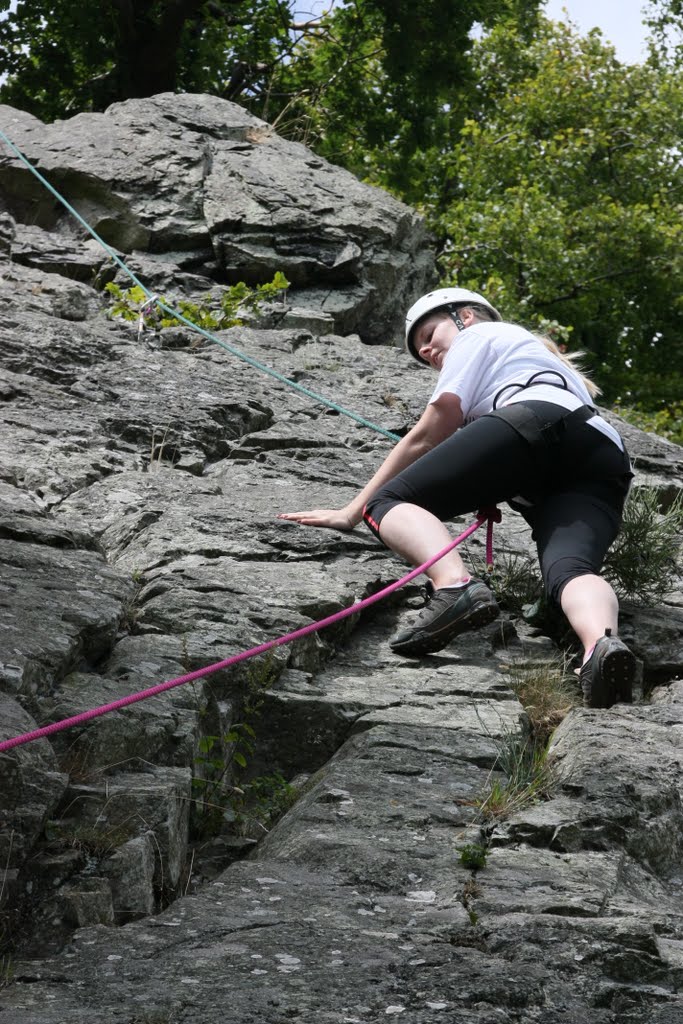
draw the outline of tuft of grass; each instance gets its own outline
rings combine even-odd
[[[9,955],[4,955],[0,957],[0,990],[10,985],[13,979],[14,973],[13,961]]]
[[[646,487],[634,487],[626,503],[621,531],[605,559],[604,574],[620,596],[639,603],[654,604],[677,586],[683,530],[683,497],[679,494],[666,510],[662,511],[657,489]]]
[[[553,783],[552,773],[547,760],[547,750],[551,735],[569,711],[580,703],[580,696],[575,677],[569,675],[566,658],[547,661],[515,663],[508,666],[506,672],[509,684],[525,709],[530,722],[530,733],[526,735],[512,733],[504,737],[493,771],[502,773],[504,778],[490,778],[487,789],[477,804],[481,813],[488,819],[502,820],[529,805],[549,797]]]
[[[534,743],[538,746],[545,746],[556,728],[571,709],[581,703],[579,690],[576,678],[570,671],[565,656],[546,661],[511,663],[506,670],[506,680],[525,709],[530,723]]]
[[[156,472],[167,466],[172,468],[181,458],[181,452],[173,436],[171,423],[168,423],[162,433],[158,436],[156,427],[152,428],[151,444],[148,465],[148,472]],[[171,430],[171,437],[168,436]]]
[[[134,836],[136,831],[131,823],[124,823],[117,825],[104,826],[95,824],[63,822],[48,822],[46,829],[46,835],[52,846],[59,848],[70,848],[79,850],[93,857],[101,858],[111,853]]]
[[[514,615],[521,615],[525,607],[539,601],[543,593],[543,585],[537,563],[531,556],[510,552],[503,552],[496,555],[492,572],[490,572],[480,559],[474,568],[477,575],[488,582],[499,604]]]
[[[472,870],[479,870],[485,868],[488,851],[486,847],[476,843],[472,843],[466,845],[460,849],[459,854],[460,861],[463,867]]]
[[[522,737],[512,734],[505,738],[492,772],[497,770],[503,773],[504,778],[491,778],[486,791],[475,804],[484,818],[499,821],[511,816],[529,805],[548,798],[553,784],[552,773],[548,764],[546,748],[535,743],[533,737]]]
[[[472,905],[472,901],[479,896],[481,891],[474,875],[465,883],[460,897],[462,904],[467,912],[471,927],[476,927],[479,919],[477,914]],[[480,866],[484,867],[487,854],[486,848],[473,844],[478,850],[482,851],[483,862]],[[478,870],[476,865],[473,870]]]

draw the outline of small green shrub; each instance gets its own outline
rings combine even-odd
[[[294,791],[278,773],[251,779],[246,778],[249,762],[255,751],[257,736],[252,722],[259,716],[264,700],[264,693],[277,679],[279,668],[272,650],[263,656],[249,662],[245,672],[241,720],[231,724],[230,729],[222,735],[206,735],[201,738],[195,762],[196,770],[192,783],[195,794],[195,819],[197,831],[203,836],[216,834],[228,823],[238,830],[243,829],[247,818],[265,827],[274,819],[276,807],[283,808],[294,799]]]
[[[616,405],[614,411],[629,423],[643,431],[656,434],[679,445],[683,445],[683,402],[673,402],[656,411],[648,411],[637,405],[633,406]]]
[[[284,275],[278,271],[270,282],[251,288],[242,281],[226,289],[218,302],[197,304],[184,300],[177,302],[178,311],[187,320],[206,331],[223,330],[243,324],[243,315],[247,312],[258,312],[262,303],[273,300],[287,290],[289,283]],[[111,303],[106,315],[111,319],[121,319],[128,322],[140,322],[143,315],[145,327],[154,330],[182,325],[183,321],[161,310],[156,303],[150,305],[148,297],[141,287],[134,286],[125,290],[111,281],[104,287],[111,297]],[[159,301],[168,307],[172,304],[162,296]]]
[[[459,850],[460,863],[466,868],[470,870],[482,870],[485,866],[488,853],[486,847],[475,843],[465,845],[465,846]]]
[[[257,777],[242,785],[231,802],[230,811],[237,831],[241,833],[249,831],[252,825],[266,832],[279,817],[292,807],[299,795],[298,790],[284,779],[278,771],[274,773]]]
[[[620,597],[641,603],[655,603],[676,586],[680,563],[681,537],[683,533],[683,498],[680,494],[665,512],[661,511],[657,491],[647,487],[637,487],[632,490],[626,503],[621,531],[605,559],[604,574]]]

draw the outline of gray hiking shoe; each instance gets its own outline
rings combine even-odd
[[[391,649],[398,654],[416,656],[441,650],[455,637],[464,632],[487,624],[499,616],[499,608],[492,594],[483,582],[472,579],[466,586],[453,589],[435,589],[428,583],[428,599],[425,607],[412,625],[399,632],[390,642]]]
[[[612,637],[610,629],[606,629],[605,635],[598,640],[590,658],[581,668],[579,677],[583,694],[583,706],[595,708],[608,708],[618,701],[632,703],[632,687],[636,669],[636,660],[634,655],[618,637]]]

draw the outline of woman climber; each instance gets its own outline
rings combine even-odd
[[[636,658],[617,636],[618,604],[614,590],[599,574],[606,551],[617,534],[632,475],[628,456],[618,433],[590,403],[599,390],[551,341],[534,336],[526,328],[502,321],[500,314],[481,294],[458,288],[446,288],[424,295],[407,311],[405,346],[414,359],[439,371],[436,387],[420,420],[396,445],[359,495],[344,508],[285,513],[278,517],[305,525],[351,531],[362,519],[386,546],[415,566],[424,563],[448,545],[451,538],[442,521],[505,501],[522,514],[532,529],[547,595],[559,604],[584,647],[580,679],[585,705],[605,708],[631,697]],[[500,611],[486,584],[470,577],[455,548],[427,570],[429,598],[418,619],[390,641],[394,652],[412,657],[440,650],[461,633],[494,620]]]

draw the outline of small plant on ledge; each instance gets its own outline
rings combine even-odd
[[[262,303],[272,301],[286,293],[290,283],[279,270],[270,282],[252,288],[243,282],[238,282],[225,290],[218,301],[197,304],[184,299],[177,303],[178,312],[193,324],[207,331],[223,330],[243,324],[245,313],[259,313]],[[183,325],[183,321],[163,311],[154,303],[150,303],[148,296],[140,286],[134,286],[125,290],[115,283],[111,282],[104,287],[111,297],[111,303],[107,311],[108,318],[134,322],[154,331]],[[158,300],[166,306],[173,305],[163,296]]]

